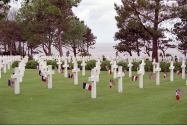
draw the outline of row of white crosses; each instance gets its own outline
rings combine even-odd
[[[14,94],[16,95],[20,94],[20,84],[23,80],[25,69],[26,64],[28,61],[28,57],[27,56],[23,58],[19,64],[19,66],[14,69],[14,73],[11,77],[13,80],[14,78]]]
[[[5,73],[6,73],[8,68],[9,70],[11,66],[14,61],[20,61],[21,60],[21,56],[0,56],[0,77],[1,79],[1,75],[2,73],[1,73],[3,69],[3,73]]]
[[[96,67],[91,70],[91,77],[89,77],[89,80],[92,84],[91,93],[91,97],[92,99],[96,99],[96,83],[99,82],[100,69],[101,69],[100,65],[101,65],[100,59],[98,59],[96,63]]]
[[[69,68],[68,62],[68,58],[66,56],[64,59],[64,66],[63,64],[64,70],[64,77],[67,78],[68,76],[68,66]]]
[[[72,69],[74,81],[74,85],[78,85],[78,73],[80,70],[78,67],[77,59],[74,57],[73,60],[73,71]]]
[[[113,61],[112,59],[110,63],[111,65],[111,72],[113,72],[113,77],[114,79],[118,79],[118,92],[121,93],[123,92],[123,78],[125,75],[123,71],[123,70],[122,66],[118,66],[117,63],[117,62],[114,58]],[[117,71],[118,68],[118,73]]]
[[[144,60],[142,60],[142,62],[139,66],[138,74],[139,76],[139,88],[143,88],[144,86],[144,82],[143,78],[145,74],[145,65],[146,65]],[[156,62],[154,59],[152,65],[153,63],[153,73],[156,73],[156,85],[160,85],[160,74],[161,68],[160,67],[160,63],[156,63]],[[129,70],[129,77],[133,76],[132,75],[132,72],[131,74],[132,70],[131,69],[133,65],[131,61],[129,61],[129,66],[128,64]]]
[[[60,56],[57,60],[58,69],[58,73],[61,73],[61,70],[62,60]]]
[[[171,61],[169,69],[170,69],[170,81],[173,82],[174,80],[174,71],[175,67],[173,61]]]
[[[118,92],[121,93],[123,92],[123,78],[125,75],[123,71],[123,70],[122,66],[119,66],[118,69],[117,77],[118,81]]]
[[[184,59],[182,62],[182,67],[181,65],[182,71],[182,79],[185,79],[186,77],[186,64]]]
[[[83,57],[81,65],[82,67],[82,76],[85,76],[85,72],[86,64],[85,57]]]
[[[100,80],[100,76],[101,64],[101,60],[99,58],[96,63],[96,67],[94,68],[96,68],[96,72],[98,79],[99,82]]]
[[[160,85],[160,72],[161,70],[159,61],[157,64],[154,58],[153,63],[153,73],[156,73],[156,85]],[[172,60],[170,63],[170,68],[169,66],[170,72],[170,81],[173,82],[174,80],[174,70],[175,68],[174,63]],[[181,69],[182,67],[182,79],[185,79],[186,73],[185,74],[186,70],[186,66],[185,61],[184,59],[182,62]]]
[[[94,67],[91,71],[91,77],[89,77],[89,81],[92,82],[91,96],[92,99],[96,99],[96,83],[99,81],[97,73],[97,69],[95,68]]]
[[[131,79],[132,75],[132,68],[133,66],[132,61],[133,60],[129,59],[129,65],[128,63],[129,72],[129,76]]]
[[[113,66],[113,78],[116,79],[117,77],[117,72],[118,66],[116,61],[114,61],[113,64],[112,68]]]
[[[48,67],[46,61],[43,60],[43,59],[39,59],[35,61],[38,61],[39,65],[39,69],[41,72],[42,76],[46,78],[47,79],[47,83],[48,89],[52,89],[53,85],[52,87],[52,76],[54,73],[54,71],[52,69],[52,65],[48,65]]]
[[[139,88],[143,88],[145,86],[143,85],[144,83],[143,77],[145,73],[145,69],[144,66],[145,68],[145,63],[143,59],[142,62],[139,66],[138,75],[139,73]]]
[[[160,74],[161,68],[160,67],[160,63],[158,63],[160,62],[156,63],[156,66],[154,70],[153,70],[156,74],[156,85],[160,85]]]

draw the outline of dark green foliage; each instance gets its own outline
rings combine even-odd
[[[71,71],[74,67],[74,64],[72,63],[73,62],[69,63],[69,68]],[[78,68],[81,69],[82,69],[81,63],[83,62],[81,61],[76,62],[78,63]]]
[[[169,71],[170,63],[162,62],[160,64],[161,72],[169,72],[170,70]]]
[[[69,70],[72,70],[73,68],[73,63],[71,63],[73,62],[69,63]]]
[[[12,68],[14,68],[18,67],[20,61],[15,61],[14,63],[13,61]]]
[[[118,61],[118,66],[122,66],[124,70],[127,70],[128,72],[128,64],[126,62],[120,61],[119,63]]]
[[[86,66],[86,70],[90,70],[94,68],[96,65],[96,60],[92,60],[88,61]]]
[[[48,60],[47,63],[47,65],[52,65],[53,70],[54,69],[57,68],[57,64],[56,61],[52,60]]]
[[[105,60],[107,61],[103,61],[101,64],[101,70],[103,71],[107,71],[107,67],[110,68],[111,67],[110,62],[111,61]]]
[[[166,63],[168,62],[160,62],[161,73],[162,72],[170,72],[169,68],[170,66],[170,62]],[[37,64],[39,63],[35,62],[37,61],[31,60],[26,64],[26,69],[35,69],[37,68]],[[110,61],[106,60],[101,63],[101,71],[107,71],[107,70],[106,66],[107,67],[110,69],[111,68]],[[148,72],[152,72],[153,70],[153,66],[151,61],[146,60],[145,63],[146,63],[145,67],[145,71]],[[86,70],[90,70],[94,68],[96,65],[96,60],[92,60],[88,61],[86,66]],[[124,62],[125,61],[121,61],[116,65],[121,66],[122,66],[124,70],[128,71],[128,63]],[[57,61],[49,60],[47,61],[47,65],[52,65],[52,68],[55,69],[56,67],[56,70],[58,66],[56,62]],[[175,62],[174,64],[175,68],[175,72],[179,70],[181,72],[182,70],[181,65],[183,64],[180,62]],[[138,65],[142,63],[140,62],[133,62],[133,64],[132,71],[136,72],[138,67],[140,66]],[[18,67],[19,61],[16,61],[12,64],[12,68]],[[72,70],[73,68],[73,63],[69,63],[69,70]],[[78,61],[78,66],[82,71],[81,61]],[[64,62],[62,62],[62,67],[64,64]]]
[[[115,33],[114,40],[118,42],[118,43],[115,47],[120,53],[124,53],[124,52],[128,53],[131,57],[133,52],[136,52],[138,56],[140,56],[141,48],[145,48],[145,52],[149,57],[152,50],[152,58],[156,59],[157,62],[158,60],[158,49],[161,49],[165,51],[165,47],[163,47],[157,46],[163,41],[159,40],[167,37],[164,33],[167,29],[168,28],[160,27],[159,25],[171,19],[176,18],[176,14],[175,13],[176,9],[174,6],[170,6],[169,0],[168,1],[164,0],[121,0],[122,5],[121,3],[120,5],[114,4],[117,15],[115,17],[117,24],[118,31]],[[172,47],[168,46],[167,47],[171,48]],[[152,47],[150,46],[152,43]]]
[[[29,61],[28,61],[26,65],[26,69],[37,69],[37,67],[38,63],[36,61],[32,60],[31,60]]]
[[[132,65],[133,63],[132,71],[137,71],[137,68],[139,68],[139,64],[141,63],[137,62],[133,62]]]
[[[82,61],[78,61],[78,68],[82,69],[82,66],[81,65]]]
[[[173,70],[178,71],[180,71],[181,73],[182,69],[181,67],[182,63],[180,62],[176,62],[174,63],[175,69]]]
[[[146,63],[145,67],[145,71],[148,72],[154,71],[153,70],[153,66],[151,61],[147,60],[144,62]]]

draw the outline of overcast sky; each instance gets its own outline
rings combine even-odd
[[[121,2],[121,0],[82,0],[82,1],[78,7],[73,9],[75,14],[82,20],[84,20],[86,24],[87,25],[91,28],[95,36],[97,36],[97,43],[105,43],[107,42],[114,43],[114,39],[113,38],[116,31],[117,31],[115,17],[116,13],[114,9],[114,3],[116,3],[120,4]]]

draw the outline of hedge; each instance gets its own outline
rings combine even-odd
[[[26,65],[26,69],[36,69],[38,64],[37,62],[33,60],[29,60]]]
[[[94,68],[96,65],[96,60],[92,60],[88,61],[86,66],[86,70],[90,70]]]
[[[57,64],[55,60],[48,60],[47,63],[47,65],[52,65],[52,67],[53,69],[57,68],[58,65]]]
[[[26,65],[26,69],[36,69],[38,64],[37,62],[33,60],[29,60],[27,64]],[[162,62],[160,62],[161,73],[162,72],[169,72],[170,63]],[[108,66],[109,69],[110,67],[111,69],[110,61],[106,60],[101,62],[101,71],[106,71]],[[90,70],[93,69],[96,65],[96,60],[91,60],[85,63],[87,64],[86,66],[86,70]],[[152,62],[147,60],[146,62],[145,60],[146,65],[145,66],[145,71],[147,72],[151,72],[153,71],[153,67]],[[48,60],[47,63],[47,65],[52,65],[53,70],[58,68],[57,62],[52,60]],[[123,69],[128,71],[128,63],[124,62],[125,61],[121,61],[117,63],[119,65],[117,66],[122,66],[123,68]],[[182,63],[180,62],[175,62],[174,64],[175,68],[175,71],[179,70],[179,71],[183,70],[181,68]],[[133,62],[133,64],[132,71],[136,72],[139,67],[139,64],[142,62]],[[18,67],[19,61],[15,61],[12,65],[12,68]],[[81,63],[83,62],[79,61],[78,62],[78,66],[81,70],[82,68]],[[73,63],[69,63],[69,69],[73,69]],[[64,63],[65,62],[62,62],[62,67]]]
[[[14,68],[18,67],[18,66],[20,62],[21,61],[15,61],[14,63],[13,61],[12,68]]]
[[[106,60],[102,62],[101,65],[101,70],[103,71],[107,71],[107,68],[111,68],[110,61]]]

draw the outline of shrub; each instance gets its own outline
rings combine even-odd
[[[118,66],[122,66],[124,70],[127,70],[128,72],[128,64],[126,62],[122,61],[121,61],[117,63]]]
[[[88,61],[86,66],[86,70],[90,70],[94,68],[96,65],[96,60],[92,60]]]
[[[53,70],[54,69],[57,68],[57,64],[56,61],[52,60],[48,60],[47,63],[47,65],[52,65]]]
[[[169,72],[170,71],[169,68],[170,67],[170,63],[162,62],[160,62],[161,73],[162,72]]]
[[[14,68],[18,67],[18,66],[20,62],[21,61],[15,61],[14,63],[13,61],[12,68]]]
[[[69,68],[67,69],[73,69],[74,67],[74,63],[72,62],[70,63],[69,64]],[[76,62],[78,63],[78,68],[81,69],[82,69],[81,63],[83,62],[81,61]]]
[[[78,63],[78,66],[81,70],[82,68],[81,63],[83,62],[81,61],[76,62]]]
[[[145,63],[146,63],[145,67],[145,71],[148,72],[154,71],[153,70],[153,68],[152,61],[146,60]]]
[[[32,60],[28,61],[26,65],[26,69],[36,69],[38,64],[36,61]]]
[[[182,69],[181,67],[182,63],[180,62],[176,62],[174,63],[175,69],[173,70],[178,71],[178,69],[181,73]]]
[[[101,70],[103,71],[107,71],[107,68],[105,67],[111,68],[110,61],[106,60],[105,62],[104,60],[101,64]]]
[[[132,71],[137,71],[137,67],[138,69],[139,67],[140,62],[133,62],[132,65],[133,63]]]
[[[73,63],[72,62],[67,64],[69,64],[68,70],[69,68],[69,70],[73,69]]]

